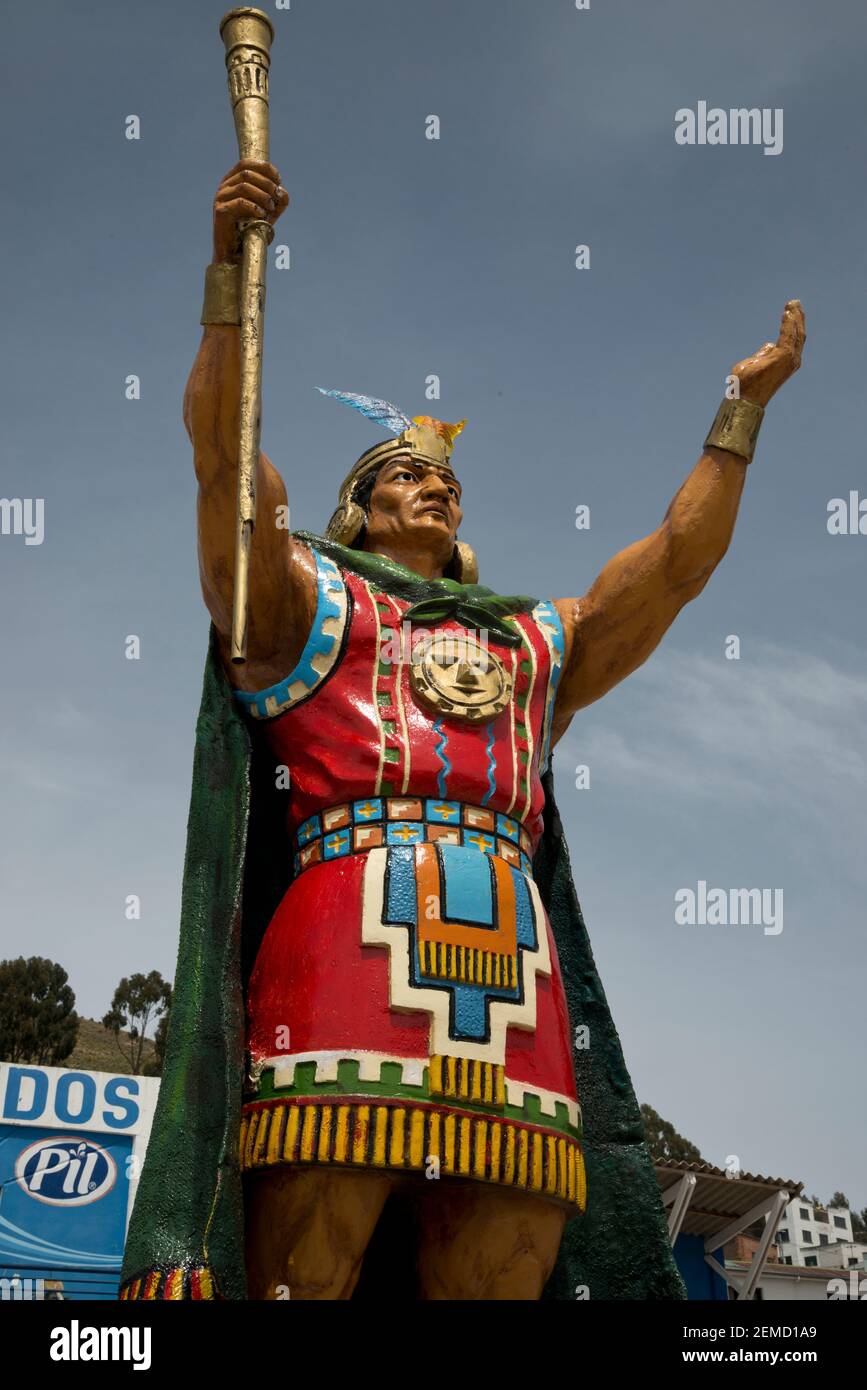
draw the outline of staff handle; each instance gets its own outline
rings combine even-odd
[[[259,456],[261,425],[261,390],[267,249],[274,235],[273,227],[264,218],[241,222],[242,250],[240,281],[240,412],[237,512],[231,643],[231,661],[237,665],[246,662],[250,550],[256,515],[256,475]],[[269,87],[270,47],[275,32],[268,16],[254,7],[239,7],[226,14],[219,27],[224,44],[229,93],[241,159],[269,161]]]

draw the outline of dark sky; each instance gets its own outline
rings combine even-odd
[[[637,1091],[716,1162],[801,1180],[822,1198],[840,1188],[865,1205],[864,1010],[865,918],[865,536],[828,535],[828,501],[867,487],[864,462],[865,9],[860,2],[597,0],[583,13],[569,0],[297,0],[273,14],[272,150],[293,200],[275,243],[291,246],[291,270],[269,272],[262,443],[286,478],[294,526],[324,528],[346,469],[378,437],[376,428],[313,389],[319,385],[384,396],[408,412],[470,420],[454,454],[464,484],[465,536],[480,553],[481,581],[510,594],[581,595],[611,554],[654,528],[698,454],[733,363],[775,336],[785,300],[801,297],[809,326],[803,369],[770,406],[725,562],[644,669],[575,720],[555,755],[555,775],[580,897]],[[194,482],[180,399],[196,348],[213,190],[236,158],[218,26],[226,1],[43,3],[6,14],[2,116],[8,153],[3,221],[2,495],[45,499],[44,543],[0,535],[4,668],[1,734],[2,955],[45,954],[66,966],[83,1014],[101,1016],[120,977],[141,969],[173,974],[194,725],[208,628],[197,579]],[[679,146],[674,112],[699,103],[783,109],[783,152],[768,157],[759,146]],[[784,929],[676,925],[675,893],[702,880],[715,887],[783,889]],[[142,897],[142,920],[125,920],[126,895]],[[591,269],[574,269],[576,244],[591,245]],[[124,659],[127,634],[141,637],[141,661]],[[443,382],[435,408],[423,396],[429,374]],[[141,400],[124,399],[128,374],[141,377]],[[740,636],[741,660],[724,659],[727,635]],[[591,789],[574,788],[577,764],[590,765]],[[575,530],[577,505],[591,506],[591,529]],[[424,138],[429,114],[441,118],[440,141]],[[141,140],[124,137],[129,114],[140,117]]]

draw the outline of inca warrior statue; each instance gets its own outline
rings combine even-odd
[[[765,406],[799,364],[805,329],[799,301],[787,303],[778,339],[733,367],[740,396],[723,401],[698,460],[656,530],[611,559],[583,597],[504,596],[479,583],[474,551],[462,538],[461,428],[374,398],[327,390],[379,426],[379,437],[349,470],[324,533],[280,529],[288,498],[279,473],[257,445],[239,511],[239,458],[258,427],[258,384],[245,354],[261,348],[262,262],[250,272],[249,229],[263,247],[289,200],[263,149],[237,162],[216,190],[201,344],[187,386],[184,415],[197,473],[200,577],[213,628],[198,729],[175,992],[159,1106],[126,1247],[122,1298],[346,1299],[386,1291],[426,1299],[673,1299],[684,1298],[636,1102],[578,907],[553,788],[552,751],[575,715],[644,663],[684,605],[699,594],[727,549]],[[241,551],[248,583],[239,605],[236,586]]]

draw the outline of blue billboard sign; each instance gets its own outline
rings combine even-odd
[[[112,1297],[116,1293],[128,1218],[143,1157],[159,1085],[158,1079],[0,1063],[0,1297]],[[52,1289],[54,1294],[32,1293],[35,1287]]]

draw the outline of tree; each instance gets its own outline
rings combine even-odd
[[[640,1108],[647,1142],[653,1159],[657,1162],[673,1161],[700,1162],[704,1161],[697,1147],[678,1133],[670,1122],[663,1120],[651,1106],[642,1103]]]
[[[133,1075],[141,1074],[144,1049],[149,1024],[167,1012],[171,1002],[171,987],[156,970],[146,976],[140,972],[122,979],[115,991],[111,1007],[102,1020],[103,1026],[114,1034],[117,1046]],[[125,1046],[121,1039],[121,1033],[126,1033]]]
[[[855,1210],[852,1211],[852,1218],[853,1238],[862,1243],[867,1243],[867,1206],[859,1211]]]
[[[154,1035],[154,1056],[144,1065],[143,1074],[151,1076],[161,1076],[165,1055],[165,1050],[170,1012],[170,1000],[169,1006],[158,1020]]]
[[[11,1062],[31,1062],[41,1065],[57,1065],[62,1063],[74,1049],[77,1039],[79,1018],[74,1009],[75,997],[66,972],[58,963],[39,957],[0,961],[0,1059]]]
[[[848,1199],[844,1193],[836,1191],[828,1204],[828,1208],[849,1208],[849,1204]]]

